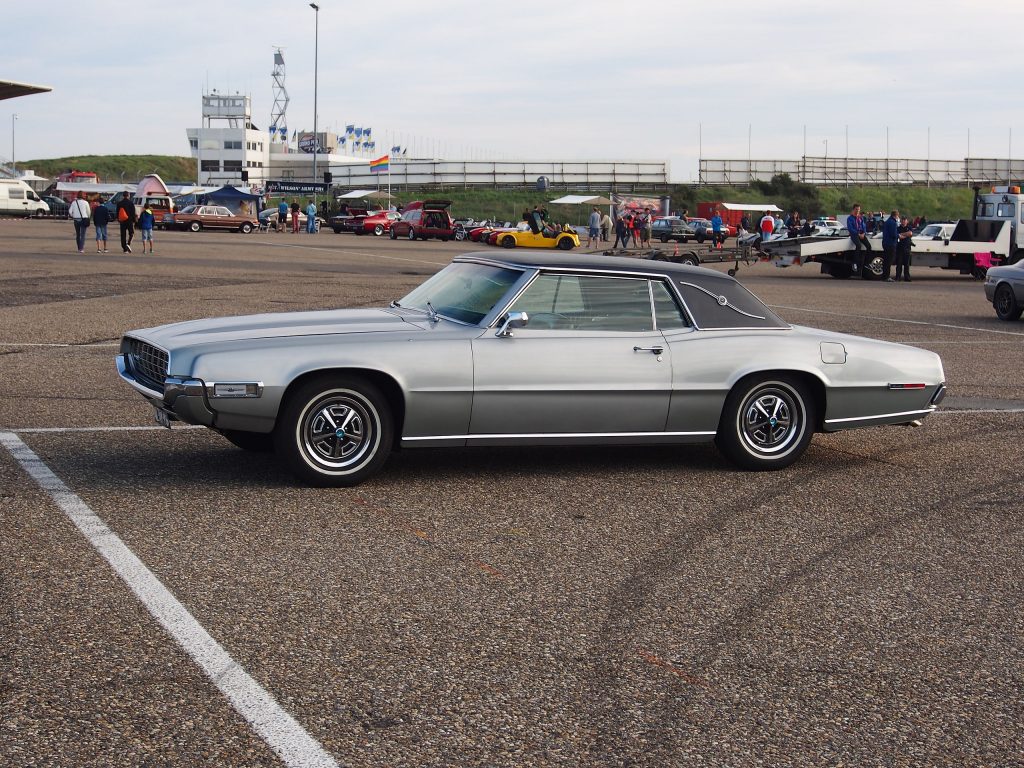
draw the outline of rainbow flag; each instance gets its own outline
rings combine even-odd
[[[379,158],[370,161],[369,166],[371,174],[389,172],[389,156],[387,154]]]

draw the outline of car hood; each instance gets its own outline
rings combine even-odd
[[[264,314],[194,320],[130,332],[126,335],[143,339],[168,351],[179,348],[207,344],[256,339],[362,333],[405,332],[424,330],[424,325],[418,324],[419,318],[410,318],[388,309],[344,309],[338,310]]]

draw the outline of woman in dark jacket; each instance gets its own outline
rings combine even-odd
[[[107,242],[108,238],[107,231],[107,226],[110,220],[110,215],[109,211],[104,205],[100,204],[95,207],[93,211],[92,217],[95,228],[96,247],[97,253],[101,252],[101,242],[102,244],[102,252],[107,252]]]

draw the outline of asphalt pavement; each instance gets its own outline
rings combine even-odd
[[[640,448],[419,450],[396,453],[380,475],[354,490],[302,488],[270,455],[242,452],[208,429],[155,429],[148,404],[119,381],[112,362],[120,335],[130,329],[214,315],[387,304],[474,244],[393,241],[345,234],[157,232],[154,255],[77,253],[70,223],[0,219],[0,764],[16,766],[1024,766],[1024,482],[1015,467],[1024,420],[1024,323],[998,322],[978,280],[937,270],[919,270],[910,285],[830,279],[809,266],[741,265],[738,278],[789,322],[923,346],[942,355],[950,393],[942,409],[918,427],[886,427],[816,436],[803,459],[784,471],[760,474],[738,472],[710,446]]]

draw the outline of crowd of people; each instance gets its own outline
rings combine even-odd
[[[129,192],[125,191],[116,205],[113,216],[118,223],[120,231],[120,241],[123,253],[129,254],[133,252],[131,247],[137,227],[141,235],[143,252],[153,253],[154,242],[153,233],[156,222],[154,211],[146,205],[138,213]],[[80,191],[70,205],[68,214],[75,228],[76,245],[79,253],[84,253],[85,242],[90,225],[94,226],[97,253],[108,251],[108,226],[111,221],[111,212],[102,204],[91,205],[84,192]]]

